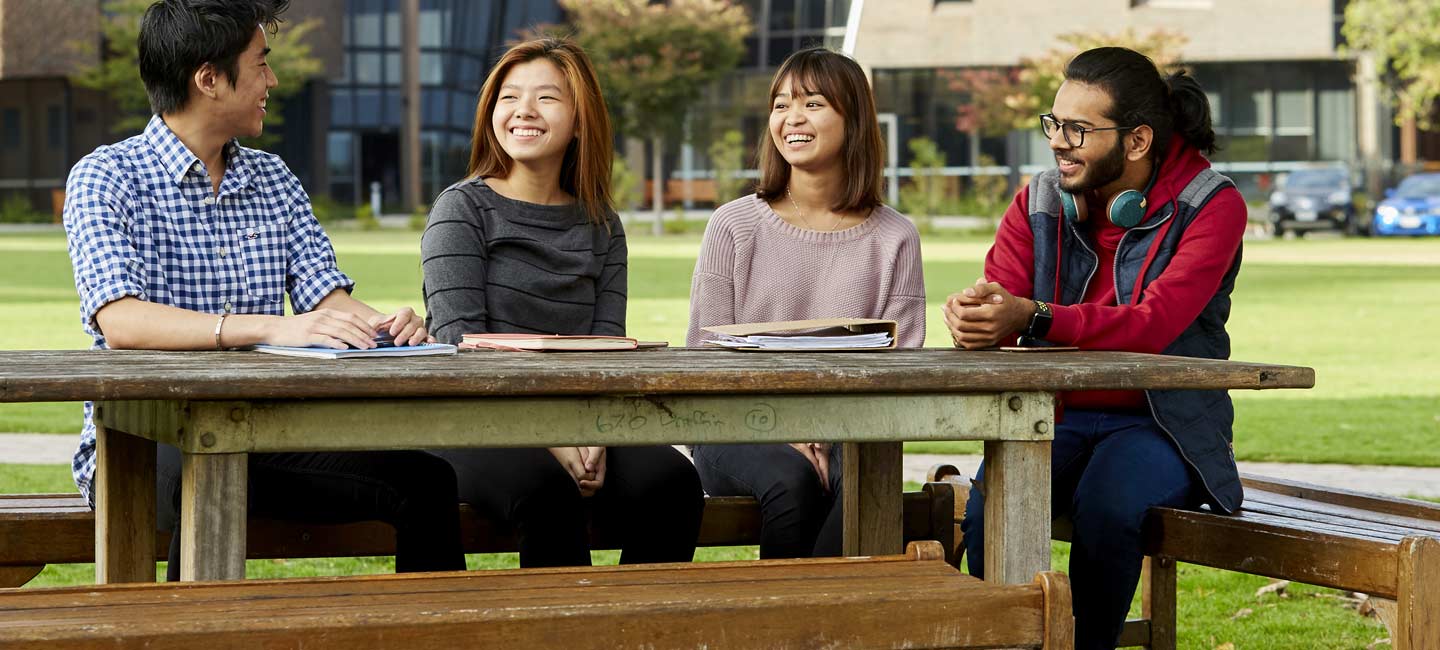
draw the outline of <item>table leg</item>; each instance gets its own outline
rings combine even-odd
[[[124,432],[109,429],[100,424],[98,412],[94,418],[96,426],[96,473],[92,488],[96,503],[95,528],[96,581],[100,584],[130,582],[155,582],[156,520],[156,443]]]
[[[1005,584],[1027,584],[1033,580],[1037,572],[1048,570],[1050,562],[1051,517],[1050,473],[1051,445],[1050,441],[986,441],[984,474],[985,506],[985,533],[984,574],[988,581]]]
[[[902,442],[879,442],[875,443],[844,443],[842,483],[844,530],[843,552],[846,556],[891,555],[903,552],[902,497]]]
[[[181,562],[180,575],[182,580],[237,580],[245,577],[247,499],[248,491],[248,454],[188,454],[183,455],[180,535],[181,539]]]

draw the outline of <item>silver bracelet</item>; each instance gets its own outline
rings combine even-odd
[[[227,312],[220,315],[217,321],[214,331],[215,349],[218,350],[225,350],[221,343],[221,333],[225,320],[230,314]]]

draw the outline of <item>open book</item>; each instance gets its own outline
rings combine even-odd
[[[632,350],[637,348],[638,343],[636,339],[625,337],[590,335],[545,335],[510,333],[486,333],[484,334],[465,334],[460,345],[461,349],[490,349],[510,351],[603,351]]]
[[[715,326],[703,328],[707,332],[718,334],[720,338],[705,340],[706,345],[751,351],[857,351],[890,349],[895,347],[897,326],[895,321],[875,319],[843,318],[832,318]]]
[[[412,346],[392,346],[367,349],[336,349],[321,347],[291,347],[260,344],[249,348],[255,351],[285,356],[332,359],[383,357],[454,355],[457,350],[456,346],[445,344],[434,343]]]

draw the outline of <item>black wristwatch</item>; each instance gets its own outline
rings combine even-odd
[[[1034,301],[1035,305],[1035,310],[1031,317],[1028,327],[1023,331],[1023,335],[1029,338],[1036,339],[1044,339],[1048,332],[1053,321],[1053,314],[1050,305],[1041,301]]]

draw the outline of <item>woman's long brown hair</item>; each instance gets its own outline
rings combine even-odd
[[[847,56],[824,48],[812,48],[793,53],[782,65],[773,78],[769,96],[771,107],[787,78],[800,93],[823,95],[842,117],[845,127],[845,139],[840,152],[844,174],[843,190],[831,199],[830,208],[837,211],[868,211],[882,203],[884,143],[879,130],[873,92],[860,66]],[[791,167],[778,150],[767,127],[757,150],[757,165],[761,174],[755,190],[760,198],[771,201],[784,197],[790,181]]]
[[[576,197],[590,221],[597,225],[605,224],[608,214],[612,211],[611,172],[613,157],[613,141],[609,117],[598,79],[590,60],[581,48],[569,39],[543,38],[520,43],[509,49],[497,62],[484,83],[478,100],[472,136],[472,148],[468,169],[468,178],[507,177],[514,160],[503,150],[491,126],[491,117],[497,103],[500,87],[509,71],[516,65],[539,59],[548,60],[558,68],[566,79],[576,107],[575,139],[566,148],[559,181],[562,189]]]

